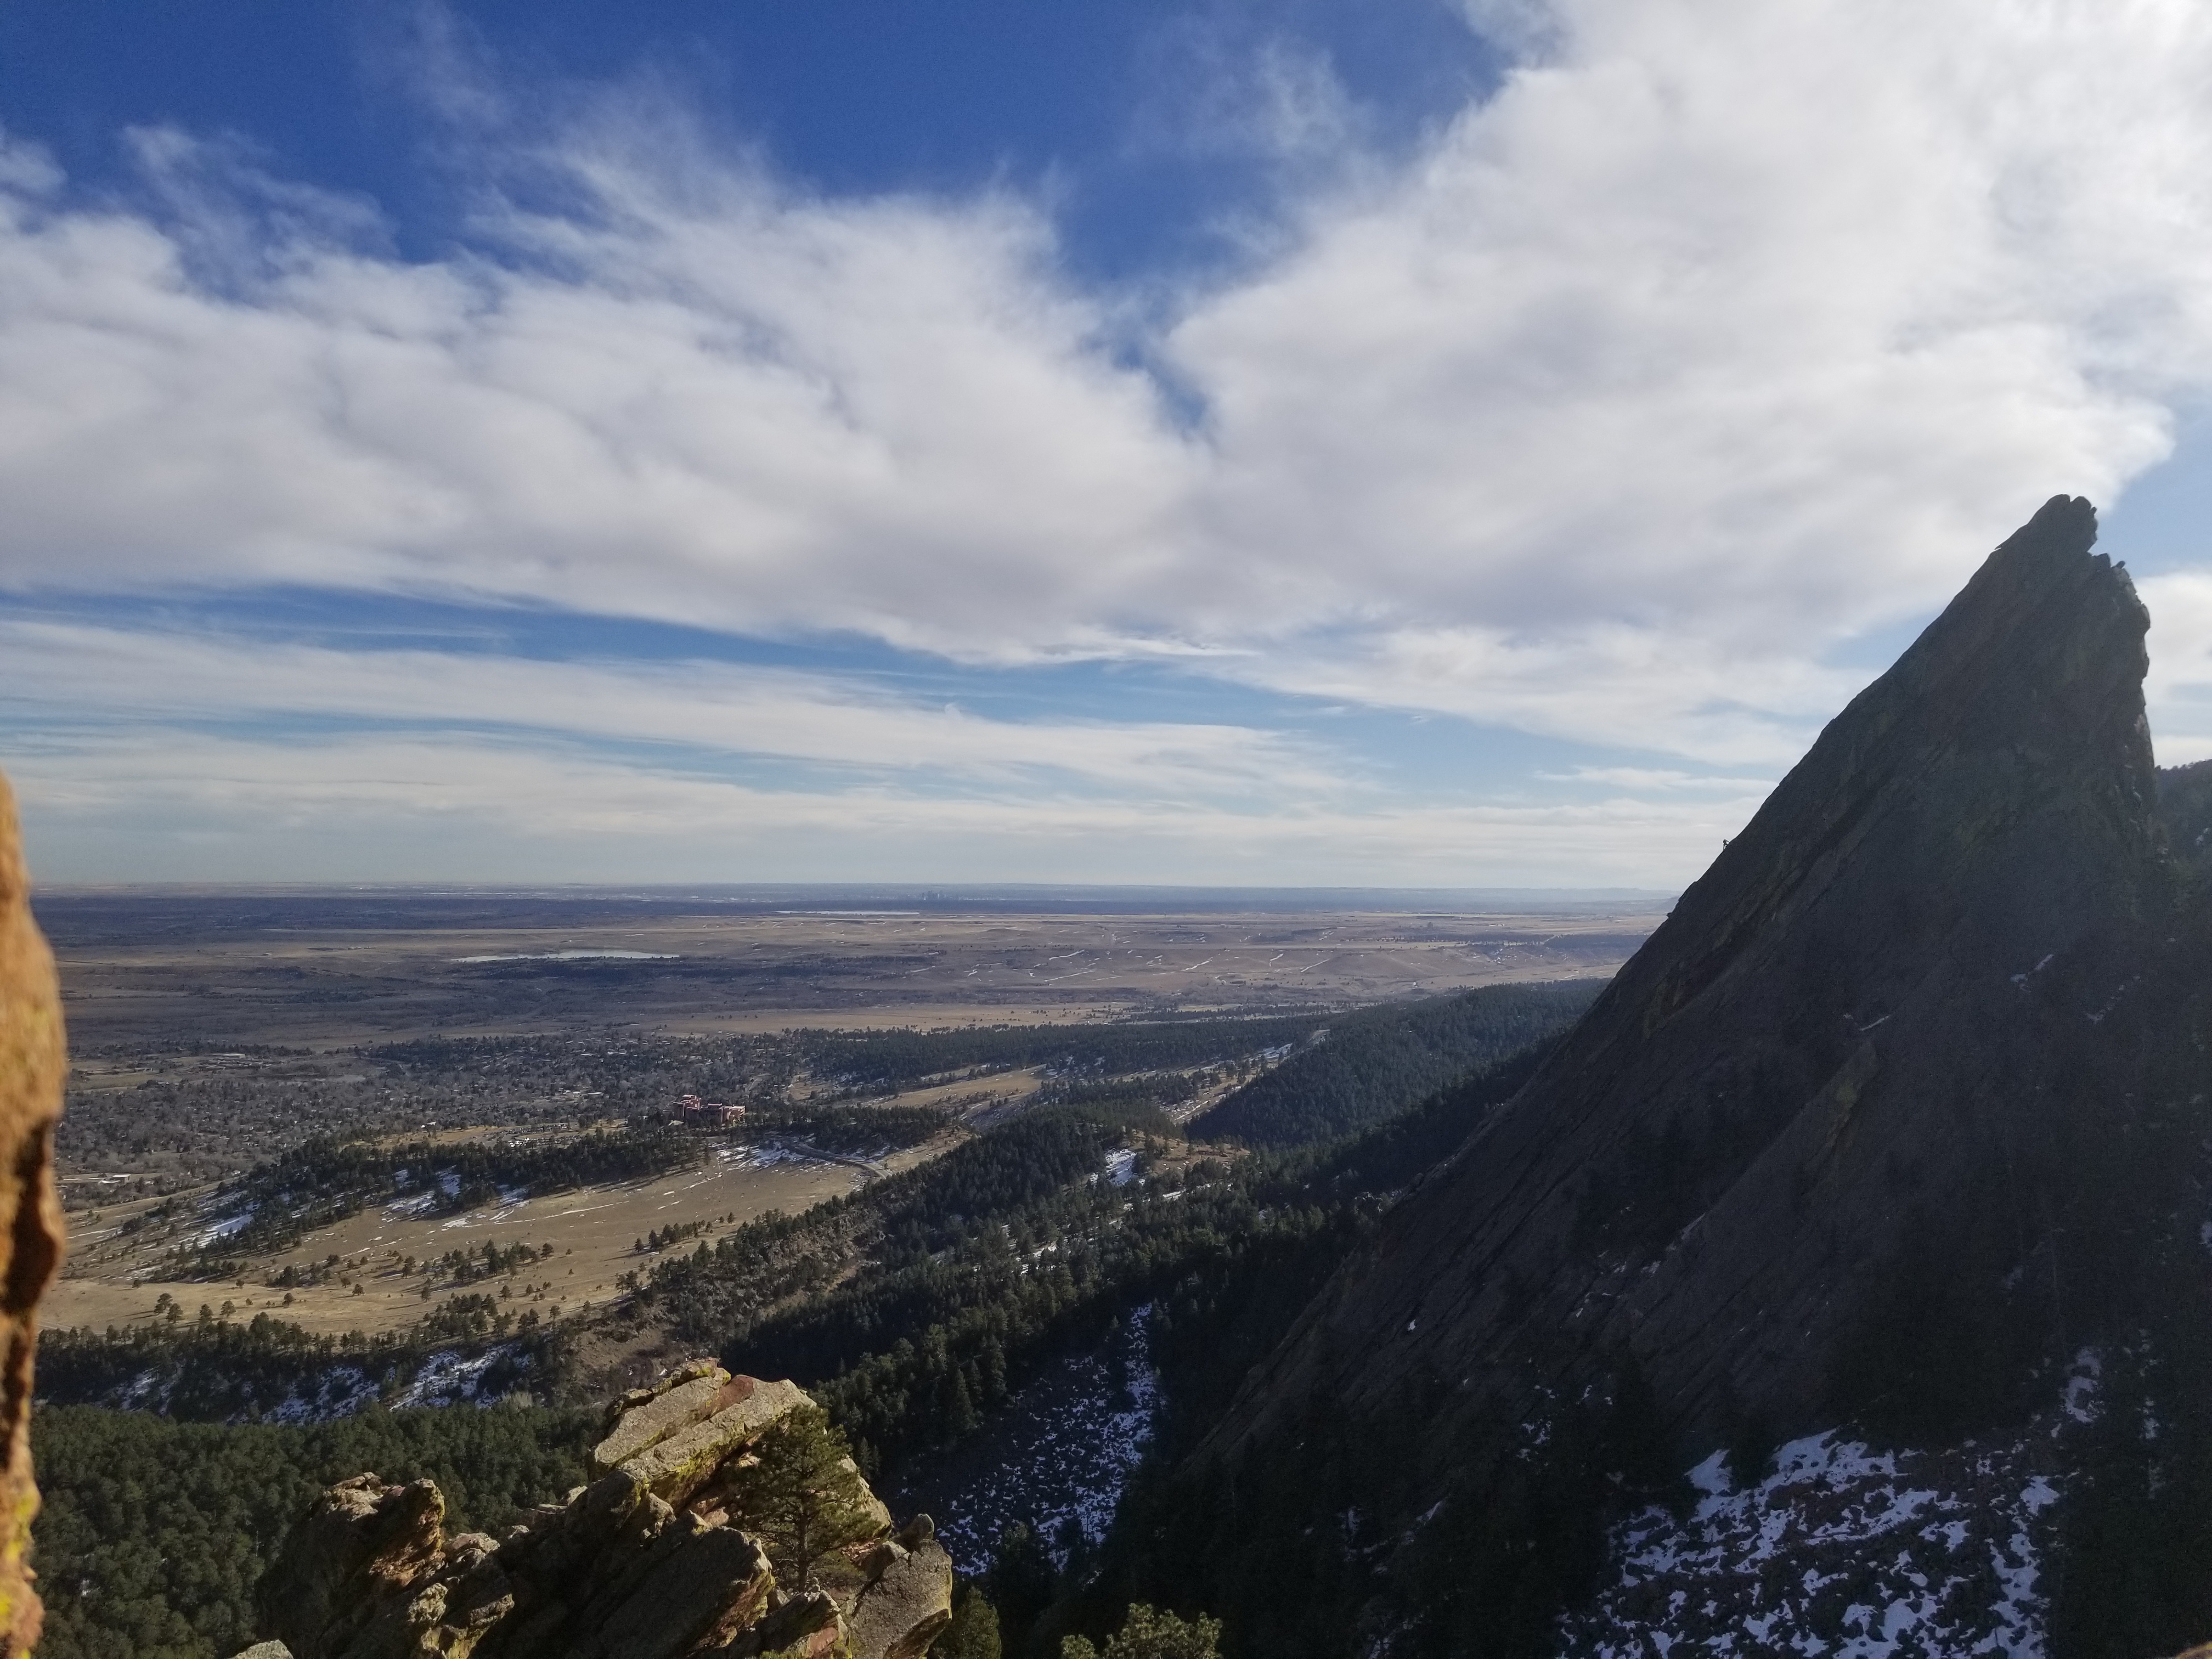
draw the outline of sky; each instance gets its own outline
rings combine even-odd
[[[1676,889],[1697,875],[1816,733],[2046,497],[2087,494],[2152,611],[2151,725],[2162,764],[2212,758],[2212,14],[2188,0],[1162,0],[454,1],[9,0],[0,15],[0,762],[17,790],[34,872],[46,882],[1081,882]]]

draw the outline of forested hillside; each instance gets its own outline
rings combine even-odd
[[[498,1532],[530,1505],[556,1500],[586,1477],[584,1455],[598,1423],[597,1412],[499,1411],[374,1412],[319,1425],[225,1427],[88,1407],[46,1407],[33,1416],[33,1439],[45,1504],[36,1527],[36,1565],[47,1608],[41,1659],[224,1659],[253,1640],[251,1590],[284,1534],[319,1490],[368,1469],[393,1480],[435,1479],[457,1525]]]
[[[1191,1067],[1220,1062],[1300,1042],[1330,1020],[1324,1012],[1244,1018],[1209,1017],[1069,1025],[967,1027],[939,1030],[815,1030],[793,1033],[790,1040],[812,1073],[854,1090],[889,1090],[927,1079],[969,1070],[1042,1066],[1066,1074],[1109,1075]]]
[[[1534,1048],[1358,1134],[1242,1154],[1196,1144],[1147,1097],[1042,1105],[975,1136],[941,1158],[799,1215],[751,1222],[646,1267],[609,1328],[658,1325],[744,1372],[798,1377],[829,1407],[872,1474],[971,1433],[1053,1355],[1092,1342],[1136,1305],[1155,1304],[1170,1382],[1168,1424],[1206,1420],[1332,1265],[1357,1245],[1394,1194],[1455,1146],[1485,1109],[1520,1085],[1538,1058]],[[110,1659],[157,1655],[217,1659],[242,1644],[244,1596],[266,1551],[310,1489],[368,1467],[388,1476],[431,1473],[479,1526],[572,1483],[582,1419],[550,1410],[371,1411],[315,1428],[181,1423],[147,1413],[48,1407],[40,1413],[50,1515],[40,1528],[42,1571],[80,1588],[50,1651]],[[518,1348],[497,1299],[484,1296],[432,1329],[376,1341],[312,1337],[266,1318],[248,1326],[195,1320],[125,1334],[50,1338],[41,1382],[81,1399],[158,1374],[167,1408],[179,1416],[232,1418],[319,1375],[352,1374],[391,1393],[442,1353],[501,1355],[506,1382],[557,1395],[565,1386],[561,1339],[542,1330]],[[213,1540],[203,1567],[164,1577],[157,1564],[198,1534]],[[1219,1054],[1220,1032],[1177,1055]],[[148,1491],[183,1492],[175,1504],[145,1504]],[[1048,1560],[1040,1607],[1060,1591]]]
[[[1280,1065],[1240,1086],[1191,1124],[1195,1135],[1231,1138],[1254,1146],[1293,1146],[1345,1134],[1392,1115],[1474,1069],[1492,1064],[1568,1025],[1587,1008],[1604,982],[1581,981],[1486,987],[1441,997],[1369,1007],[1331,1020]]]

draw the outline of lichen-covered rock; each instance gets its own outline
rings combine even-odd
[[[290,1536],[258,1592],[264,1628],[301,1659],[681,1659],[715,1653],[739,1659],[915,1659],[950,1619],[951,1565],[922,1516],[899,1537],[856,1547],[857,1557],[832,1556],[836,1587],[778,1586],[766,1552],[710,1498],[718,1477],[789,1410],[812,1403],[793,1383],[731,1377],[709,1362],[629,1395],[611,1413],[602,1449],[641,1449],[558,1505],[545,1505],[498,1542],[479,1533],[443,1536],[443,1501],[429,1481],[402,1488],[366,1474],[325,1492]],[[866,1493],[888,1532],[889,1515]]]
[[[660,1659],[660,1656],[687,1653],[700,1646],[720,1647],[757,1625],[775,1585],[766,1556],[751,1537],[734,1528],[698,1522],[688,1516],[673,1524],[684,1530],[680,1547],[665,1553],[607,1619],[599,1650],[611,1659]]]
[[[28,1439],[36,1306],[59,1261],[64,1232],[50,1167],[52,1127],[60,1108],[65,1066],[64,1028],[52,957],[30,914],[27,886],[11,797],[0,781],[0,1644],[9,1657],[29,1653],[40,1633],[42,1612],[27,1559],[38,1503]]]
[[[300,1655],[398,1655],[418,1650],[410,1632],[421,1620],[411,1616],[417,1587],[431,1578],[447,1560],[443,1534],[444,1501],[434,1483],[423,1480],[405,1486],[390,1485],[369,1473],[326,1490],[293,1532],[257,1591],[260,1626]],[[442,1615],[446,1597],[440,1595],[436,1610]]]
[[[744,1378],[744,1390],[724,1401],[721,1396],[730,1385],[730,1374],[708,1359],[708,1370],[659,1394],[641,1389],[644,1398],[626,1395],[634,1404],[616,1414],[603,1441],[591,1449],[591,1472],[601,1476],[679,1431],[702,1421],[752,1394],[752,1378]]]
[[[951,1621],[953,1574],[950,1555],[932,1538],[911,1551],[890,1540],[867,1547],[876,1571],[859,1592],[848,1613],[852,1659],[917,1659]]]
[[[738,1642],[714,1652],[729,1655],[729,1659],[823,1659],[847,1652],[848,1631],[842,1607],[833,1597],[820,1589],[810,1589],[787,1600]]]
[[[665,1501],[680,1505],[703,1486],[730,1455],[758,1437],[765,1428],[809,1398],[789,1381],[763,1382],[740,1377],[732,1383],[750,1383],[740,1397],[708,1417],[662,1438],[621,1466]]]

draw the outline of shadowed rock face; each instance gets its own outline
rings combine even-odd
[[[2044,1110],[2054,1030],[2044,989],[2124,985],[2120,942],[2165,900],[2157,783],[2141,696],[2147,617],[2124,573],[2091,551],[2095,515],[2087,501],[2057,497],[1998,550],[1904,657],[1840,714],[1531,1083],[1390,1217],[1376,1252],[1343,1270],[1216,1437],[1218,1448],[1252,1443],[1317,1389],[1356,1411],[1387,1408],[1409,1379],[1421,1379],[1444,1419],[1481,1413],[1506,1422],[1632,1356],[1686,1449],[1711,1449],[1748,1413],[1783,1430],[1817,1426],[1835,1360],[1909,1213],[1955,1206]]]
[[[42,1614],[26,1559],[38,1502],[27,1443],[36,1305],[58,1262],[64,1230],[50,1170],[52,1127],[59,1110],[65,1066],[64,1032],[52,959],[32,918],[12,800],[0,782],[0,1437],[5,1437],[4,1464],[0,1464],[0,1640],[9,1656],[27,1652],[37,1639]]]

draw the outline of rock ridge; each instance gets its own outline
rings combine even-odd
[[[11,1656],[28,1653],[38,1640],[43,1616],[28,1564],[32,1522],[39,1506],[28,1438],[37,1304],[59,1263],[65,1233],[51,1171],[53,1126],[59,1113],[66,1063],[63,1018],[53,960],[30,912],[28,884],[11,795],[0,781],[0,1648]]]
[[[1752,1417],[1792,1432],[1820,1427],[1841,1352],[1913,1216],[1972,1203],[1990,1162],[2035,1133],[2050,1067],[2053,999],[2091,1011],[2121,982],[2120,943],[2161,906],[2170,878],[2142,690],[2148,618],[2124,570],[2093,551],[2096,518],[2087,501],[2057,496],[1997,550],[1894,666],[1850,702],[1528,1084],[1389,1216],[1373,1249],[1345,1267],[1243,1395],[1210,1449],[1250,1447],[1317,1394],[1372,1413],[1419,1387],[1443,1424],[1483,1414],[1510,1423],[1632,1363],[1686,1455],[1702,1455]]]
[[[769,1429],[811,1400],[793,1383],[732,1376],[712,1361],[696,1361],[615,1403],[592,1462],[598,1478],[495,1540],[480,1533],[446,1534],[444,1498],[429,1480],[401,1486],[368,1473],[327,1490],[294,1530],[256,1592],[268,1659],[679,1659],[714,1654],[732,1659],[917,1659],[951,1619],[951,1564],[927,1516],[893,1535],[889,1514],[847,1462],[870,1516],[868,1537],[822,1558],[803,1584],[780,1584],[762,1540],[729,1522],[723,1495]]]

